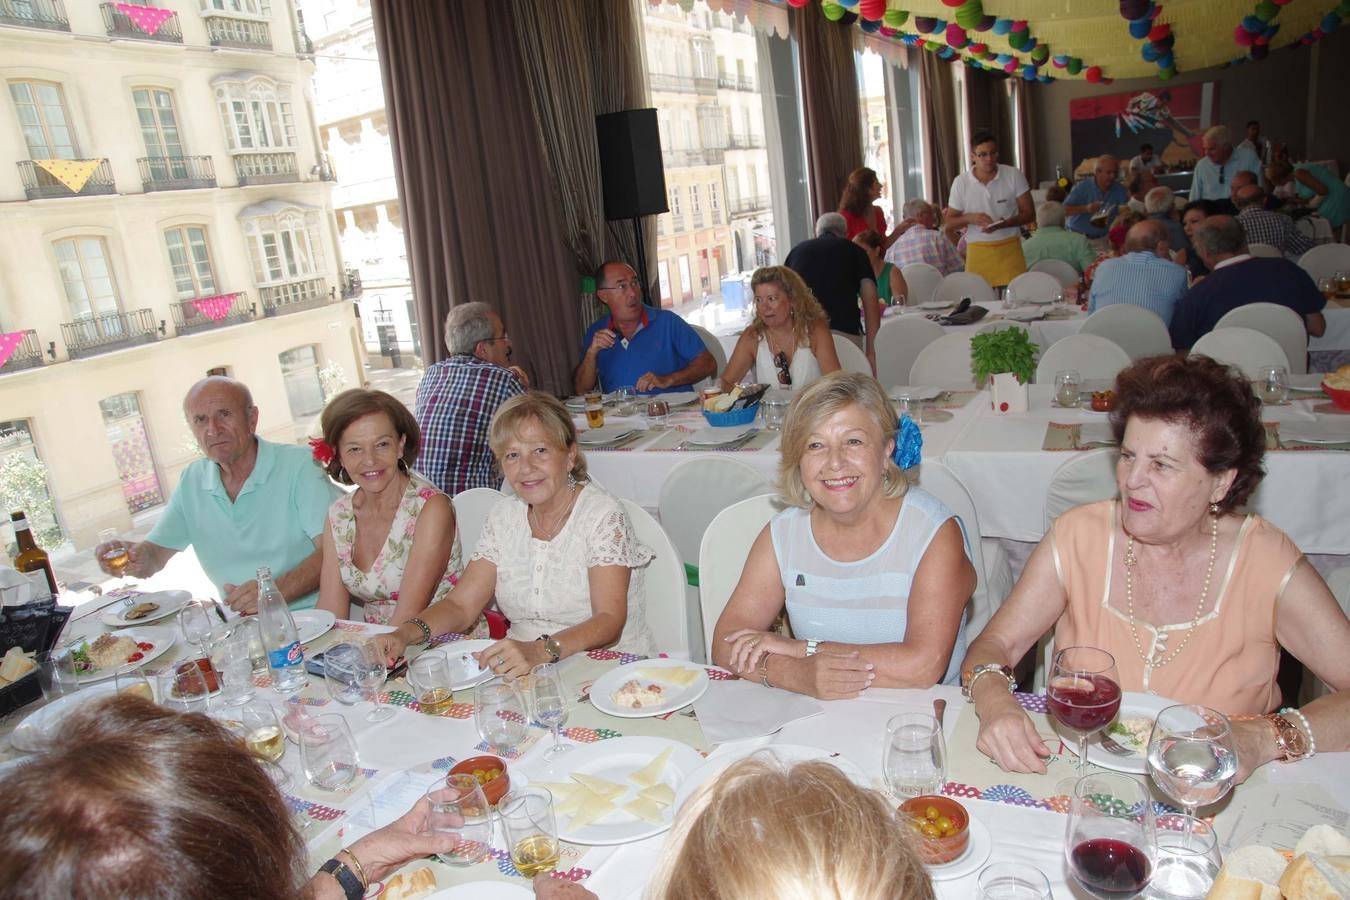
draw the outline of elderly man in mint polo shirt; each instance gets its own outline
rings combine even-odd
[[[184,400],[185,416],[205,457],[188,465],[165,511],[145,541],[132,545],[126,573],[143,579],[160,571],[175,553],[192,546],[203,569],[231,608],[246,615],[257,611],[256,568],[270,566],[279,589],[292,608],[310,608],[316,604],[321,558],[320,544],[328,508],[340,493],[304,447],[269,442],[255,436],[259,413],[245,384],[222,376],[212,376],[195,383]]]
[[[574,387],[578,394],[600,387],[606,391],[630,386],[640,393],[652,393],[692,384],[716,374],[716,362],[696,332],[676,313],[643,305],[641,287],[634,269],[621,262],[606,262],[596,271],[597,295],[610,311],[610,315],[594,323],[585,334],[582,359],[574,373]]]

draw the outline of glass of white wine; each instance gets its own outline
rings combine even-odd
[[[120,694],[129,694],[149,701],[153,703],[155,699],[154,691],[147,675],[140,669],[139,665],[130,665],[117,671],[114,676],[116,692]]]
[[[560,846],[551,792],[541,787],[525,787],[508,793],[497,805],[502,821],[513,864],[524,877],[531,878],[555,869],[560,859]]]
[[[130,561],[128,548],[125,543],[120,537],[116,529],[107,528],[99,530],[98,539],[98,549],[99,561],[116,577],[120,579],[126,579],[125,571]]]

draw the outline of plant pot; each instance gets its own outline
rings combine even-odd
[[[1029,405],[1028,386],[1020,382],[1013,373],[999,373],[992,376],[990,382],[992,410],[997,414],[1020,412],[1027,412]]]

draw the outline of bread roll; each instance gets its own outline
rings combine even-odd
[[[435,890],[437,885],[434,873],[429,867],[423,867],[415,870],[402,872],[385,881],[385,888],[381,896],[382,900],[409,900],[427,895]]]
[[[1280,890],[1277,885],[1286,865],[1286,859],[1271,847],[1252,845],[1239,848],[1228,855],[1208,895],[1207,900],[1280,900]]]
[[[1311,853],[1326,857],[1350,856],[1350,838],[1332,826],[1323,824],[1308,829],[1295,845],[1294,856]]]
[[[16,681],[37,667],[36,663],[20,647],[16,646],[10,648],[0,660],[0,686],[6,685]]]
[[[1279,882],[1279,888],[1287,900],[1350,900],[1350,857],[1324,857],[1315,853],[1305,853],[1298,856],[1289,864]]]

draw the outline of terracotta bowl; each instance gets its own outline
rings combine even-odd
[[[921,795],[905,802],[899,808],[902,816],[911,820],[915,825],[919,854],[927,865],[940,865],[958,858],[965,850],[969,841],[969,815],[960,803],[948,797],[933,795]],[[956,831],[948,836],[936,837],[926,836],[918,829],[924,822],[929,821],[926,812],[930,807],[935,808],[939,817],[949,818]]]
[[[474,775],[478,778],[485,797],[489,804],[495,806],[508,790],[510,785],[509,773],[506,761],[491,755],[481,755],[464,759],[452,767],[449,774],[465,774]],[[480,772],[490,772],[495,770],[501,773],[496,777],[486,780],[476,774]]]
[[[1324,381],[1321,385],[1321,388],[1338,408],[1350,411],[1350,390],[1333,388]]]

